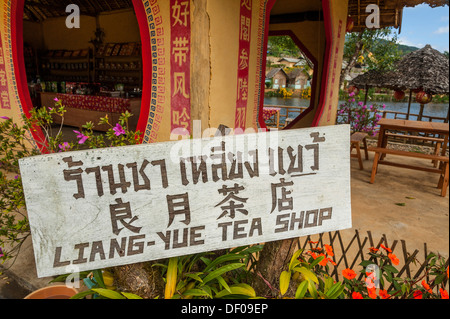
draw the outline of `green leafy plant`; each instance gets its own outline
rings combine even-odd
[[[166,282],[165,295],[165,299],[201,299],[256,298],[256,294],[253,288],[249,284],[251,277],[251,272],[255,264],[256,259],[255,255],[262,249],[261,245],[235,248],[229,251],[223,252],[223,254],[205,253],[182,257],[170,258],[167,264],[158,264],[162,267]]]
[[[85,148],[97,148],[139,144],[141,133],[130,130],[128,120],[133,115],[128,112],[123,113],[115,125],[111,124],[107,116],[100,119],[98,125],[106,125],[110,126],[105,134],[95,134],[95,125],[91,122],[85,124],[81,131],[73,130],[79,142],[66,142],[62,133],[66,111],[60,100],[56,99],[54,107],[43,107],[31,110],[29,116],[22,116],[20,125],[4,115],[0,119],[0,260],[3,264],[7,259],[14,259],[18,254],[23,243],[30,235],[29,221],[26,215],[26,208],[19,166],[19,159],[26,157],[51,153],[73,151]],[[60,124],[56,126],[56,118]],[[35,132],[35,139],[31,136]]]

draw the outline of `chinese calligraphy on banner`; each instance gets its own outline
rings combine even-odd
[[[8,78],[6,68],[6,62],[7,64],[6,56],[3,49],[2,34],[1,29],[0,32],[0,109],[11,109],[9,97],[8,82]],[[6,18],[7,11],[5,10],[4,14]],[[4,22],[6,27],[7,20],[5,19]]]
[[[351,228],[349,126],[343,125],[264,133],[191,140],[65,153],[60,153],[22,159],[20,164],[38,274],[41,277],[68,273],[68,267],[78,267],[80,271],[103,268],[291,238],[330,231]]]
[[[240,0],[240,17],[239,21],[240,25],[239,30],[238,70],[237,89],[236,114],[235,121],[235,128],[245,130],[245,125],[249,92],[249,66],[250,48],[251,36],[252,14],[252,0]]]
[[[190,9],[190,0],[171,0],[170,3],[171,16],[170,20],[171,26],[171,86],[171,131],[177,130],[177,133],[183,135],[190,135],[191,129],[191,113],[190,84],[191,42]]]

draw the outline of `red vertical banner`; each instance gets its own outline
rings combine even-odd
[[[249,93],[249,67],[250,47],[251,35],[252,13],[252,0],[240,0],[240,16],[239,21],[240,25],[239,32],[238,70],[237,89],[236,116],[235,114],[235,129],[241,128],[239,129],[245,130],[246,117]]]
[[[170,0],[171,19],[170,17],[171,29],[171,83],[171,131],[177,130],[176,134],[185,135],[189,135],[191,131],[190,79],[191,45],[191,25],[190,0],[185,1],[181,0]]]
[[[1,32],[0,30],[0,109],[11,109],[10,100],[9,101],[8,79],[6,69],[6,60],[4,56]]]

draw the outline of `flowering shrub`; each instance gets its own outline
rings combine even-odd
[[[79,143],[63,141],[62,129],[64,122],[65,109],[59,100],[55,98],[55,107],[32,109],[29,118],[22,116],[22,126],[15,124],[12,119],[4,116],[0,118],[0,253],[0,262],[16,257],[23,243],[30,234],[30,229],[28,219],[26,215],[26,206],[19,167],[19,159],[40,154],[73,151],[82,148],[96,148],[138,144],[140,133],[128,130],[128,120],[132,115],[127,111],[120,116],[118,123],[114,126],[110,124],[107,116],[101,119],[99,125],[106,124],[111,128],[104,134],[94,134],[95,125],[90,122],[83,126],[81,131],[74,131]],[[42,130],[43,140],[31,138],[30,132],[36,132]],[[61,119],[61,125],[55,128],[54,121],[55,116]]]
[[[361,269],[359,273],[349,268],[341,270],[342,280],[335,282],[331,276],[328,264],[337,265],[332,259],[334,255],[332,247],[327,245],[306,252],[300,251],[296,252],[288,265],[288,271],[283,271],[280,277],[280,292],[283,297],[288,290],[291,279],[296,282],[295,298],[336,299],[448,299],[448,293],[445,287],[449,277],[449,269],[443,257],[431,253],[427,258],[427,262],[424,272],[416,278],[395,277],[399,272],[395,266],[399,265],[400,261],[391,249],[381,244],[379,248],[369,248],[369,260],[365,260],[360,263]],[[427,278],[434,278],[427,283]]]
[[[339,106],[337,117],[337,124],[351,124],[351,132],[365,132],[374,137],[377,133],[376,128],[379,121],[382,117],[379,106],[375,104],[369,106],[365,105],[362,101],[357,101],[356,94],[352,91],[348,96],[347,101]],[[381,108],[384,110],[387,107],[383,104]]]
[[[311,87],[308,87],[302,90],[301,91],[300,97],[303,99],[310,99],[311,97]]]

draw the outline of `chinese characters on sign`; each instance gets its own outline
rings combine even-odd
[[[349,126],[345,125],[277,132],[242,135],[106,149],[54,154],[23,159],[20,163],[39,277],[66,273],[66,266],[77,266],[81,271],[159,259],[295,237],[351,227],[350,196]]]

